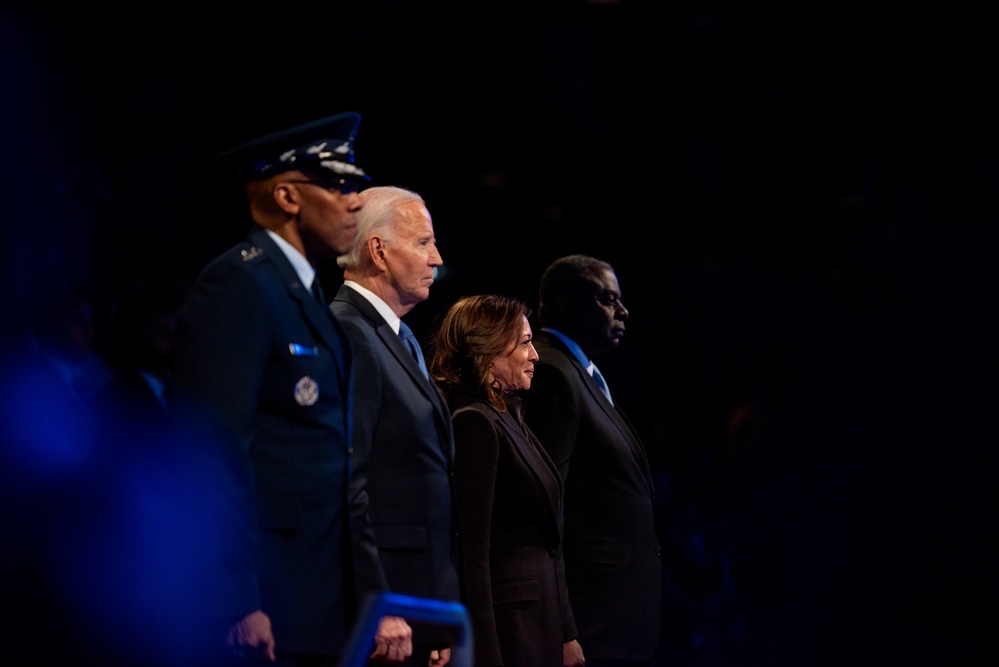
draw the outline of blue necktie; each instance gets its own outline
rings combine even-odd
[[[427,369],[421,348],[417,342],[412,331],[405,322],[400,322],[400,326],[399,335],[408,346],[412,355],[413,355],[425,377],[429,378]]]
[[[613,405],[613,401],[610,394],[609,389],[603,377],[596,366],[591,362],[590,368],[591,374],[601,390],[607,398],[609,402]]]

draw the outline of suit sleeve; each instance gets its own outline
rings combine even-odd
[[[558,580],[560,601],[563,611],[563,643],[578,639],[579,635],[578,629],[568,590],[564,557],[564,545],[560,542],[557,555],[556,566]]]
[[[378,356],[374,353],[371,340],[357,323],[346,318],[339,318],[340,322],[351,340],[354,357],[354,418],[353,422],[350,490],[351,498],[351,521],[355,544],[354,548],[355,568],[359,596],[362,601],[367,594],[388,590],[389,586],[379,555],[369,511],[368,472],[370,467],[375,428],[379,418],[382,390],[382,373],[380,369]]]
[[[578,388],[568,376],[559,368],[550,364],[540,363],[535,366],[535,373],[526,403],[525,420],[555,464],[563,480],[566,480],[569,473],[569,465],[577,438],[577,432],[580,419]]]
[[[204,470],[198,489],[206,494],[202,512],[218,525],[217,542],[212,552],[218,555],[218,572],[213,584],[215,592],[208,597],[222,606],[218,614],[234,620],[260,607],[258,580],[256,510],[248,459],[255,411],[270,342],[271,327],[266,321],[272,314],[251,275],[223,263],[206,272],[186,302],[178,327],[173,368],[175,381],[174,427],[179,430],[178,447]]]
[[[454,478],[456,494],[461,507],[460,518],[465,561],[468,605],[474,631],[476,663],[486,666],[502,664],[494,614],[489,554],[494,494],[498,467],[499,443],[495,424],[487,415],[475,409],[467,408],[456,412],[453,417],[455,450]]]

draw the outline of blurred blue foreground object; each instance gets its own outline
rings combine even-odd
[[[460,603],[382,592],[367,597],[352,631],[340,662],[340,667],[362,667],[367,664],[374,636],[380,619],[384,616],[401,616],[411,623],[416,621],[450,627],[452,653],[449,667],[473,667],[473,640],[471,626],[466,607]]]

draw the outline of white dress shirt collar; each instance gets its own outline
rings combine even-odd
[[[265,230],[283,252],[293,267],[299,277],[300,281],[311,291],[313,282],[316,276],[316,271],[309,263],[307,259],[293,246],[277,234],[270,230]]]
[[[398,336],[401,319],[392,310],[378,295],[352,280],[344,280],[344,284],[353,289],[370,302],[373,306],[392,328]]]

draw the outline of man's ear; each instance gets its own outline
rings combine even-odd
[[[290,215],[296,215],[300,209],[300,193],[293,183],[283,182],[275,185],[272,194],[275,203],[281,210]]]
[[[387,264],[385,258],[385,252],[386,242],[380,236],[374,235],[369,238],[367,242],[367,248],[374,266],[383,271],[387,271]]]
[[[572,291],[562,291],[557,295],[556,302],[556,309],[560,317],[568,320],[572,320],[578,311],[578,298]]]

